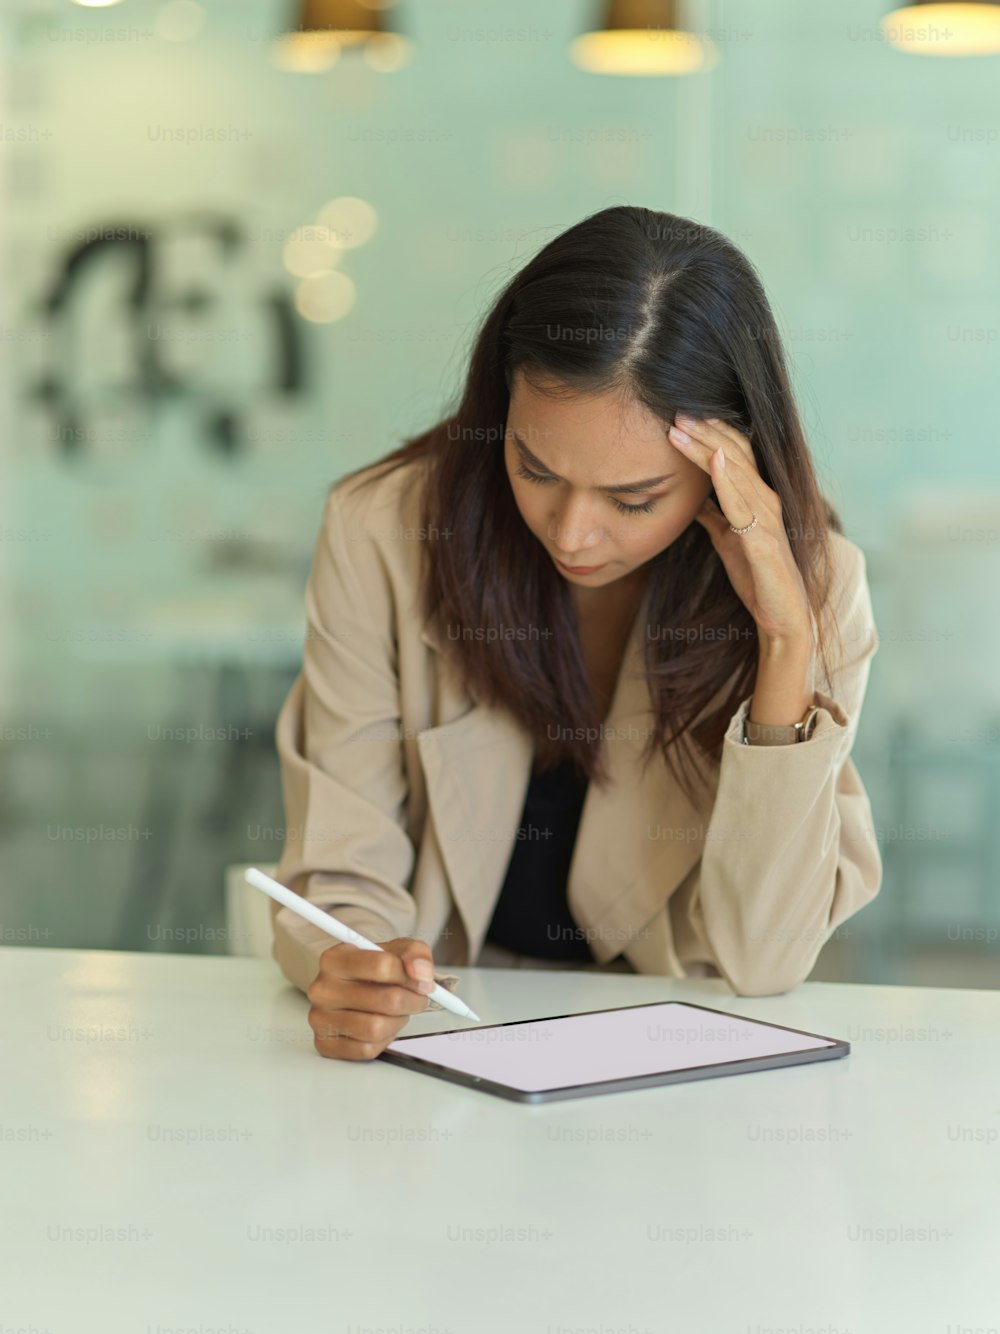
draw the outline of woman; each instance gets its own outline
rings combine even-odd
[[[878,893],[882,870],[868,798],[849,756],[877,643],[863,557],[818,489],[771,312],[757,274],[743,254],[713,229],[640,207],[600,210],[548,243],[503,289],[477,336],[461,401],[448,418],[330,490],[306,595],[309,626],[302,668],[276,725],[288,827],[276,877],[386,947],[381,954],[339,944],[275,904],[275,956],[286,976],[309,996],[316,1049],[339,1059],[372,1059],[427,1002],[432,962],[614,968],[673,976],[722,976],[739,995],[785,992],[806,978],[831,931]]]

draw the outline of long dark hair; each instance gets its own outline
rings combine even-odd
[[[549,241],[503,288],[478,330],[459,404],[450,415],[381,459],[365,484],[410,461],[424,459],[424,614],[439,627],[493,627],[496,633],[452,634],[452,644],[466,688],[476,700],[507,709],[533,735],[539,768],[570,759],[594,782],[609,780],[601,752],[602,722],[585,673],[567,584],[523,523],[504,466],[504,439],[513,372],[566,393],[623,391],[669,424],[677,412],[728,422],[750,438],[760,475],[779,497],[786,531],[817,624],[819,662],[830,677],[823,611],[829,595],[833,568],[828,531],[844,532],[839,517],[820,493],[790,385],[780,338],[763,286],[751,262],[719,232],[675,215],[634,206],[615,206],[596,212]],[[735,592],[704,527],[695,522],[650,562],[645,668],[652,711],[644,762],[659,750],[694,801],[693,779],[704,776],[685,751],[692,743],[717,766],[728,721],[754,685],[758,652],[757,626]],[[500,629],[513,626],[545,627],[545,635],[517,637]],[[728,685],[718,708],[705,708]]]

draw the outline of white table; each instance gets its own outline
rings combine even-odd
[[[721,981],[542,971],[462,970],[461,993],[488,1023],[675,998],[848,1039],[853,1049],[846,1059],[540,1106],[519,1105],[380,1062],[325,1061],[313,1050],[304,1000],[267,960],[9,948],[0,950],[0,1028],[3,1034],[0,1181],[0,1328],[52,1334],[235,1334],[535,1334],[775,1334],[924,1334],[953,1334],[997,1324],[1000,1307],[1000,992],[809,984],[784,997],[735,999]],[[437,1011],[410,1021],[406,1033],[456,1026],[452,1015]]]

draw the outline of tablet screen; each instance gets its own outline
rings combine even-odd
[[[387,1045],[386,1049],[516,1089],[535,1092],[756,1059],[838,1046],[835,1040],[680,1002],[664,1002],[538,1020],[468,1028],[452,1032],[400,1038]]]

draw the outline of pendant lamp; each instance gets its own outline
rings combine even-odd
[[[579,68],[593,73],[638,76],[689,74],[708,70],[718,62],[718,51],[714,41],[684,27],[682,0],[609,0],[602,8],[600,18],[594,29],[579,36],[570,44],[570,57]]]
[[[395,0],[299,0],[299,20],[295,29],[283,34],[275,43],[273,58],[282,68],[302,72],[314,72],[327,69],[337,61],[344,50],[359,51],[374,68],[386,71],[397,68],[407,60],[410,45],[384,17]]]
[[[910,4],[894,9],[881,20],[881,29],[890,44],[905,53],[938,56],[990,55],[1000,53],[1000,0],[914,0]]]

